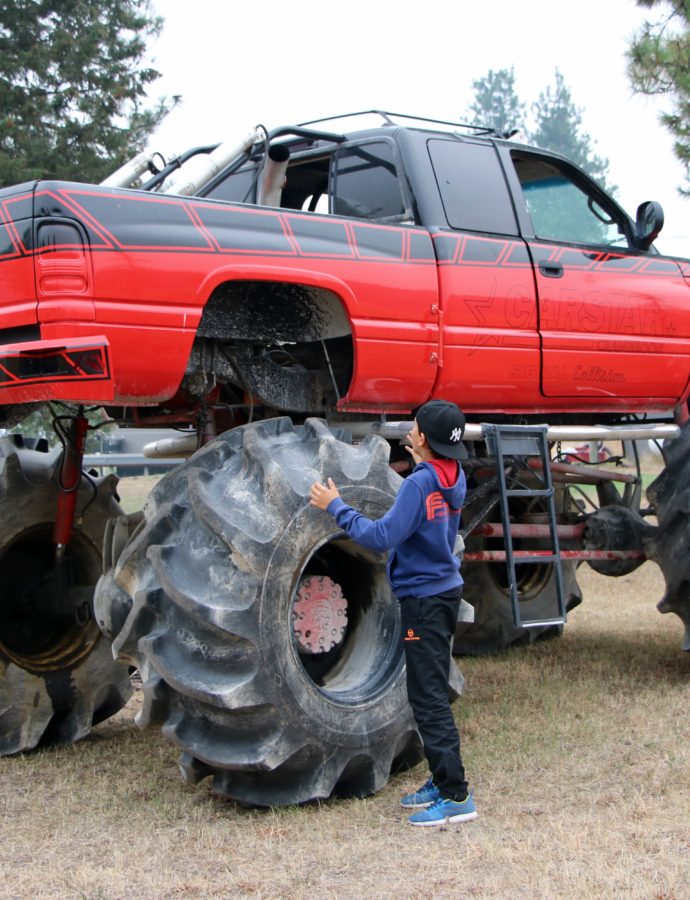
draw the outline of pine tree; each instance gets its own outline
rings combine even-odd
[[[151,107],[146,105],[146,88],[160,76],[154,68],[143,66],[148,41],[156,37],[162,28],[162,19],[152,14],[148,0],[15,0],[0,7],[0,187],[41,177],[97,182],[143,148],[148,136],[168,111],[163,99]]]
[[[606,188],[609,161],[605,158],[598,156],[593,149],[594,143],[591,137],[582,131],[582,110],[575,106],[570,92],[561,73],[556,68],[555,77],[555,85],[542,91],[532,109],[535,119],[535,128],[529,135],[529,141],[544,149],[561,154],[573,162]],[[608,191],[614,190],[609,186]]]
[[[660,20],[654,23],[647,22],[639,34],[634,36],[628,54],[628,71],[634,90],[649,95],[665,95],[671,100],[671,111],[662,113],[660,119],[673,136],[675,153],[685,169],[685,184],[679,188],[681,194],[690,195],[690,0],[638,0],[638,5],[649,8],[662,7],[665,14]]]
[[[523,128],[525,113],[525,106],[519,99],[515,90],[514,68],[510,69],[491,70],[482,78],[473,80],[474,100],[469,107],[470,124],[488,127],[497,133],[507,136]]]

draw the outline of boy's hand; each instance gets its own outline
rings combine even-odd
[[[414,465],[418,465],[422,459],[421,457],[415,450],[412,446],[405,446],[404,448],[411,456],[414,462]]]
[[[331,501],[339,497],[340,495],[336,486],[332,479],[329,477],[327,486],[316,481],[310,488],[310,504],[323,510],[326,510]]]

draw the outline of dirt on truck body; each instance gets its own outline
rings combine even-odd
[[[145,697],[139,725],[157,724],[181,748],[181,771],[193,782],[210,776],[215,792],[244,803],[271,806],[337,795],[364,796],[381,788],[393,770],[418,762],[422,748],[406,700],[397,608],[385,578],[385,560],[353,544],[307,501],[311,482],[333,476],[347,502],[375,519],[389,507],[409,465],[402,443],[417,405],[435,397],[456,401],[467,414],[468,494],[456,551],[464,555],[466,609],[454,640],[457,654],[482,654],[561,633],[569,610],[581,601],[576,568],[584,562],[615,577],[652,558],[662,567],[668,588],[658,607],[683,619],[690,650],[689,494],[690,261],[660,255],[653,244],[664,222],[660,205],[647,200],[632,219],[588,176],[563,157],[507,140],[489,130],[374,111],[373,125],[356,131],[357,115],[250,133],[237,142],[196,148],[160,167],[142,154],[100,185],[39,181],[0,190],[0,418],[9,428],[41,404],[50,404],[62,452],[27,448],[17,433],[1,439],[0,494],[4,506],[0,556],[0,750],[15,754],[49,740],[74,741],[127,702],[130,668],[140,671]],[[125,515],[118,509],[115,477],[100,479],[82,469],[90,409],[103,407],[120,425],[178,428],[181,436],[149,451],[190,457],[159,482],[140,513]],[[589,441],[622,441],[628,458],[636,461],[636,440],[663,440],[666,468],[644,496],[640,471],[619,471],[615,458],[576,462],[563,448]]]

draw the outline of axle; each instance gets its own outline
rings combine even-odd
[[[559,556],[564,559],[581,560],[620,560],[647,559],[646,554],[641,550],[560,550]],[[495,551],[465,552],[463,560],[473,562],[506,562],[506,551]],[[535,557],[553,558],[550,550],[514,550],[512,556],[516,562],[522,560],[536,562]]]

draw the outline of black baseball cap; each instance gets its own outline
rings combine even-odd
[[[462,443],[462,439],[465,428],[465,416],[456,404],[443,400],[432,400],[419,407],[415,412],[415,417],[419,431],[424,434],[432,451],[439,456],[452,459],[468,459],[468,453]]]

